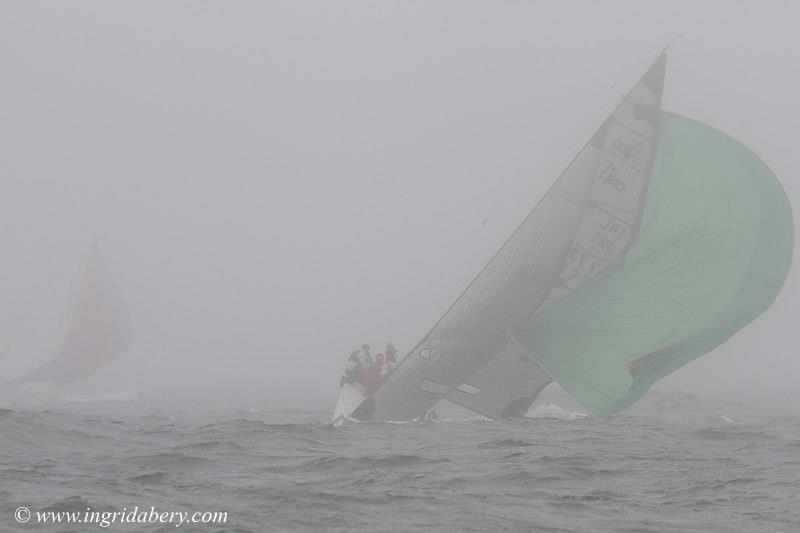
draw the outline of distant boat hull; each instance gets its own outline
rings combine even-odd
[[[332,423],[335,425],[340,425],[346,421],[351,420],[350,415],[366,398],[363,387],[359,384],[354,384],[346,383],[341,387],[339,397],[333,413]]]

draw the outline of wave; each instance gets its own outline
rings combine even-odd
[[[133,463],[146,467],[154,467],[166,469],[175,468],[185,468],[202,467],[216,463],[211,459],[194,455],[187,455],[175,452],[161,452],[156,454],[140,456],[133,459]]]
[[[57,501],[42,508],[41,511],[46,512],[64,512],[75,511],[76,509],[97,508],[97,506],[80,496],[72,496]]]
[[[710,427],[701,429],[691,432],[692,435],[709,440],[728,440],[735,439],[758,440],[769,440],[773,439],[770,435],[762,431],[747,430],[739,426],[727,426],[725,427]]]
[[[532,408],[525,416],[525,418],[543,419],[566,420],[568,421],[582,419],[588,417],[588,413],[577,411],[568,411],[554,404],[540,404]]]
[[[435,419],[430,420],[429,422],[438,423],[452,423],[475,422],[486,422],[493,421],[489,418],[485,417],[481,415],[474,415],[472,416],[445,416]]]
[[[167,479],[168,475],[166,472],[153,472],[151,473],[138,475],[127,478],[131,482],[151,485],[160,484],[164,482]]]
[[[218,434],[261,434],[267,436],[287,436],[292,438],[301,437],[317,436],[325,427],[318,424],[269,423],[263,421],[258,419],[236,418],[235,419],[225,420],[205,424],[200,426],[195,430],[197,433]]]
[[[307,472],[336,471],[347,472],[410,468],[418,468],[449,461],[445,459],[437,459],[425,458],[415,455],[397,454],[395,455],[350,457],[338,456],[326,456],[313,458],[294,464],[271,467],[265,467],[264,470],[275,472]]]
[[[511,439],[501,439],[483,442],[475,446],[480,449],[504,449],[508,448],[531,447],[536,445],[533,442],[521,439],[509,438]]]
[[[216,452],[230,452],[237,453],[247,451],[247,448],[232,441],[204,441],[198,442],[172,446],[171,450],[178,452],[187,451]]]

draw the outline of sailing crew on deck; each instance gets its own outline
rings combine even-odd
[[[346,364],[344,375],[340,378],[340,387],[344,386],[346,383],[359,384],[363,387],[365,396],[370,396],[377,389],[381,382],[381,377],[378,371],[375,367],[375,362],[370,352],[370,348],[367,344],[363,344],[361,350],[357,350],[351,353]]]
[[[386,347],[386,351],[376,356],[375,366],[380,376],[384,379],[392,372],[397,361],[396,358],[397,351],[393,343],[389,342]]]
[[[362,344],[361,346],[361,350],[365,357],[367,361],[367,363],[370,367],[374,365],[374,360],[372,355],[370,351],[370,346],[367,344]]]
[[[366,355],[360,350],[355,350],[349,356],[345,367],[344,374],[341,378],[340,383],[340,387],[347,383],[362,383],[362,368],[369,368],[372,363],[371,358],[367,359]]]
[[[363,344],[361,348],[361,351],[364,355],[367,365],[361,368],[361,382],[364,387],[366,396],[371,396],[381,383],[382,379],[380,374],[376,366],[375,361],[370,351],[369,345]]]

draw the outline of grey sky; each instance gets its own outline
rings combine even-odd
[[[134,387],[186,396],[254,393],[277,401],[334,401],[340,370],[350,349],[366,341],[378,348],[391,339],[403,353],[419,339],[514,228],[663,47],[672,42],[663,107],[729,132],[764,158],[782,182],[795,206],[800,205],[796,132],[800,130],[800,39],[795,27],[800,8],[795,2],[288,2],[5,2],[0,3],[1,193],[4,261],[0,265],[0,342],[4,348],[32,307],[37,309],[13,350],[41,357],[58,339],[65,290],[95,233],[102,255],[131,304],[133,345],[127,355],[104,368],[78,390],[110,390]],[[664,385],[691,391],[790,393],[798,388],[797,331],[797,260],[783,293],[767,313],[721,348],[674,374]]]

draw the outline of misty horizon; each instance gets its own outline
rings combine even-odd
[[[778,3],[702,7],[689,21],[677,6],[617,2],[612,9],[583,3],[584,17],[569,18],[571,6],[506,5],[503,10],[443,3],[430,6],[424,20],[413,5],[352,3],[349,9],[277,3],[234,12],[211,4],[187,8],[94,4],[89,8],[9,3],[3,25],[10,44],[0,52],[10,74],[4,87],[7,156],[3,162],[7,261],[2,265],[4,303],[0,308],[0,338],[9,360],[46,359],[62,335],[70,289],[93,240],[130,307],[132,343],[128,352],[66,390],[73,395],[135,389],[176,398],[254,398],[283,406],[334,403],[346,355],[365,341],[379,351],[391,340],[404,356],[422,337],[548,189],[572,157],[665,45],[671,46],[663,108],[722,129],[753,149],[775,172],[793,203],[798,203],[794,151],[789,147],[800,118],[785,102],[800,85],[800,73],[784,67],[796,60],[797,38],[792,31],[766,31],[773,25],[789,25],[796,6]],[[795,359],[792,303],[799,294],[795,261],[782,293],[766,313],[719,348],[665,379],[658,388],[704,395],[795,395],[800,364]],[[595,45],[579,47],[562,32],[567,26]],[[626,32],[603,31],[612,21]]]

